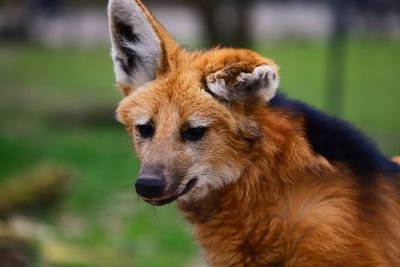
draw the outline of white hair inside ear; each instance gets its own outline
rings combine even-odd
[[[135,0],[109,0],[108,11],[111,41],[112,43],[112,56],[114,64],[114,70],[116,77],[117,83],[138,87],[149,81],[154,80],[161,61],[162,54],[161,47],[161,41],[141,6]]]
[[[271,67],[267,65],[262,65],[255,68],[252,74],[254,79],[258,79],[262,81],[262,85],[260,89],[258,90],[258,94],[266,100],[267,102],[271,100],[275,95],[279,86],[279,80],[278,75],[275,70]]]

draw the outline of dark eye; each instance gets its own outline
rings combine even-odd
[[[201,139],[205,134],[207,129],[206,127],[193,127],[195,128],[190,128],[182,132],[181,136],[183,140],[188,141],[197,141]]]
[[[148,124],[143,124],[145,125],[137,125],[136,127],[139,133],[142,138],[149,138],[153,136],[154,134],[154,127]]]

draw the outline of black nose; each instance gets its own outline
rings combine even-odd
[[[164,187],[164,183],[163,179],[159,178],[147,177],[139,177],[135,184],[136,191],[140,196],[148,198],[153,198],[162,196],[163,191]]]

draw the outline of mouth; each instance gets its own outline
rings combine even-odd
[[[192,179],[186,184],[186,185],[184,189],[181,193],[173,195],[173,196],[167,198],[161,199],[153,199],[143,198],[144,201],[152,205],[158,206],[162,206],[163,205],[168,204],[174,201],[180,197],[188,193],[197,183],[198,179],[196,178]]]

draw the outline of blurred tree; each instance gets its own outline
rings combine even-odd
[[[345,63],[346,55],[346,47],[347,35],[350,24],[351,23],[353,0],[334,0],[332,3],[333,22],[332,29],[332,34],[329,42],[327,66],[327,108],[330,113],[340,116],[343,109],[344,85],[346,62]]]
[[[251,7],[252,2],[251,0],[245,1],[247,0],[237,0],[234,2],[236,2],[235,6],[237,10],[238,18],[238,26],[233,37],[232,41],[235,46],[242,47],[248,47],[250,44],[249,22],[249,7]]]
[[[9,14],[5,14],[6,20],[10,22],[0,29],[0,36],[7,40],[23,40],[25,41],[30,39],[30,34],[32,23],[38,16],[46,16],[44,17],[56,16],[61,9],[62,0],[29,0],[23,1],[20,5],[20,12],[13,12]]]
[[[60,10],[62,2],[62,0],[29,0],[29,10],[34,13],[42,15],[49,17],[51,16],[55,16]]]
[[[218,44],[220,40],[219,39],[218,29],[216,23],[215,18],[216,10],[216,6],[212,0],[204,0],[199,3],[198,4],[200,8],[202,16],[203,22],[205,25],[206,29],[206,33],[207,45],[212,46]]]
[[[361,13],[366,22],[369,32],[375,28],[376,32],[382,32],[385,28],[384,17],[390,12],[400,13],[400,0],[330,0],[333,17],[332,34],[329,42],[327,68],[327,97],[326,101],[328,111],[336,115],[340,116],[343,111],[344,94],[346,66],[346,45],[349,31],[352,26],[352,22],[355,12]]]
[[[249,25],[248,13],[252,3],[252,1],[240,0],[217,1],[207,0],[203,0],[197,4],[201,11],[202,16],[207,32],[207,46],[213,46],[220,45],[238,47],[248,47],[250,42],[250,37],[248,23]],[[232,10],[233,18],[229,17],[218,17],[219,13],[224,7]]]

